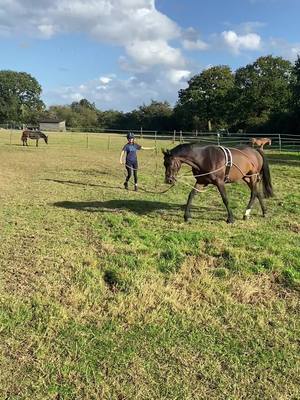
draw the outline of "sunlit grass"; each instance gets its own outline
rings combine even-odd
[[[299,157],[294,155],[292,164],[285,163],[285,154],[271,154],[270,158],[280,158],[283,162],[270,164],[276,197],[266,201],[269,215],[263,220],[257,203],[248,222],[241,220],[250,194],[243,184],[228,185],[228,192],[236,219],[235,225],[227,225],[225,209],[215,188],[210,188],[197,196],[194,202],[192,224],[183,223],[183,208],[190,188],[180,183],[164,194],[162,157],[160,151],[140,151],[139,192],[123,190],[124,173],[118,157],[125,139],[116,135],[106,136],[67,134],[50,134],[48,147],[41,140],[38,148],[31,142],[28,148],[20,147],[19,133],[0,132],[1,171],[0,245],[0,368],[0,399],[295,399],[300,397],[299,382],[299,353],[300,197],[299,192],[300,174]],[[173,147],[172,142],[157,141],[158,147]],[[142,138],[142,142],[150,146],[155,143]]]

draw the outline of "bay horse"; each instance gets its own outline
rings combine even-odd
[[[28,146],[27,139],[28,141],[28,138],[36,140],[36,147],[38,147],[38,142],[40,138],[44,139],[45,143],[48,144],[48,136],[43,133],[44,132],[38,131],[25,130],[22,134],[21,139],[23,143],[23,146]]]
[[[225,148],[221,146],[211,145],[201,146],[196,143],[192,144],[181,144],[170,150],[163,151],[164,156],[165,176],[165,182],[173,185],[176,181],[176,177],[183,163],[189,165],[192,169],[196,182],[188,197],[188,199],[185,209],[184,218],[186,222],[191,218],[191,214],[190,210],[193,198],[200,190],[201,186],[205,186],[212,184],[217,187],[227,211],[227,223],[233,223],[234,219],[232,211],[229,206],[228,200],[225,187],[225,183],[231,183],[243,180],[248,186],[251,192],[250,199],[244,215],[244,221],[250,217],[251,209],[256,198],[258,198],[264,218],[266,214],[266,209],[263,202],[263,197],[258,187],[258,183],[262,180],[263,192],[266,198],[273,196],[273,191],[269,166],[266,157],[261,149],[255,149],[248,146],[242,146],[238,148]],[[227,162],[231,158],[231,165]]]
[[[259,148],[263,150],[265,144],[271,145],[271,139],[269,138],[252,138],[251,137],[250,142],[254,148],[254,145],[257,145]]]

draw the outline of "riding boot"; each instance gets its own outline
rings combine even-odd
[[[127,191],[128,189],[128,183],[126,180],[124,183],[124,187]]]

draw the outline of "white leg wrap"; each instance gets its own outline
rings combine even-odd
[[[251,209],[246,209],[245,214],[246,217],[249,217],[251,212]]]

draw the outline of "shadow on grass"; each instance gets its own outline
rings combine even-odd
[[[169,203],[157,201],[141,200],[116,200],[83,202],[67,201],[57,202],[52,204],[53,206],[61,208],[88,212],[93,213],[98,212],[102,213],[111,212],[129,211],[137,215],[145,215],[157,212],[158,214],[167,216],[173,218],[176,216],[183,220],[183,210],[185,209],[185,205],[181,204]],[[192,207],[192,213],[195,220],[199,220],[199,219],[213,222],[225,220],[225,212],[222,208],[210,207],[205,207]]]
[[[65,201],[53,203],[53,206],[68,209],[73,209],[81,211],[96,212],[104,212],[114,210],[114,211],[127,210],[139,215],[142,215],[156,211],[163,210],[178,210],[182,209],[182,205],[177,204],[173,204],[162,202],[157,201],[139,200],[119,200],[115,199],[117,200],[102,201],[81,202]]]
[[[97,187],[111,189],[116,189],[123,190],[124,192],[124,188],[120,186],[112,186],[100,184],[96,184],[83,182],[78,181],[66,180],[52,179],[46,178],[45,181],[48,181],[61,184],[70,185],[76,185],[90,187]]]
[[[102,184],[96,184],[84,182],[68,180],[63,180],[46,178],[43,180],[56,183],[68,185],[76,185],[88,187],[95,187],[111,189],[115,189],[124,191],[124,186],[113,186]],[[169,186],[167,189],[161,190],[154,190],[156,189],[150,190],[146,188],[140,187],[139,186],[139,191],[150,194],[154,194],[158,195],[163,194],[170,190],[172,187]],[[131,184],[132,188],[133,190],[133,184]]]
[[[83,174],[85,175],[96,176],[96,177],[100,175],[110,175],[112,174],[106,171],[95,169],[67,169],[64,171],[69,171]]]

